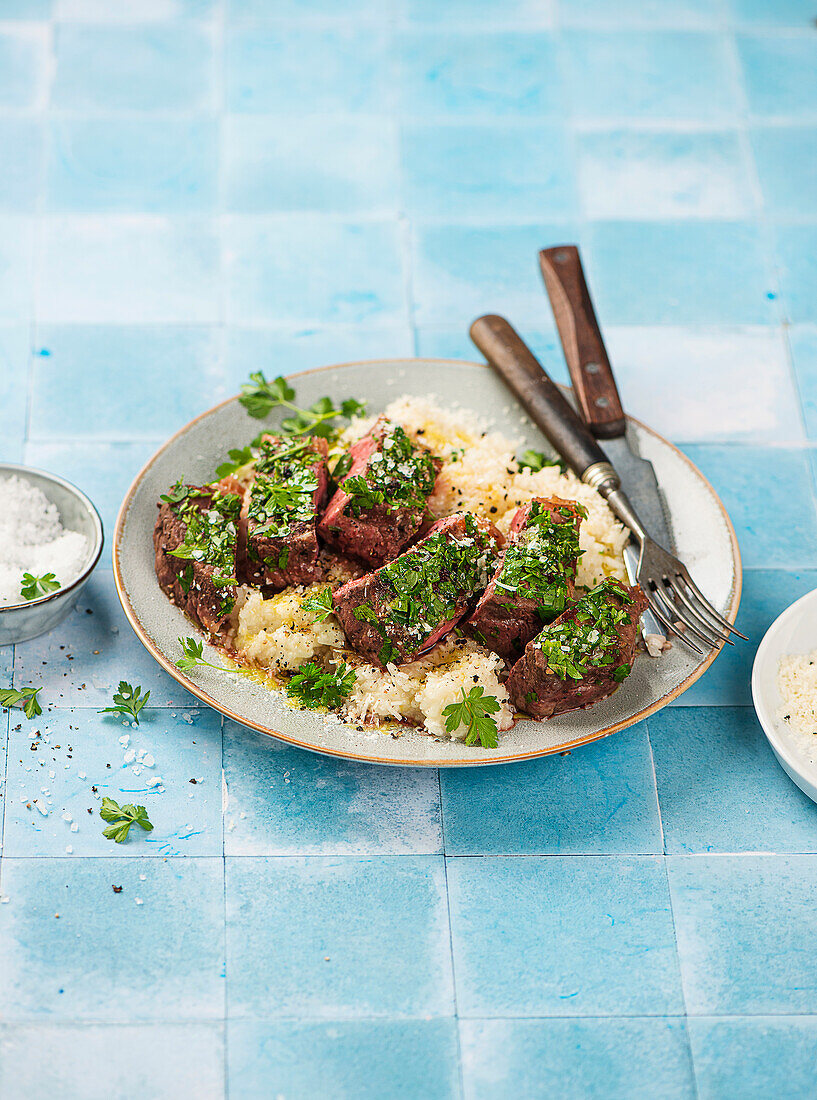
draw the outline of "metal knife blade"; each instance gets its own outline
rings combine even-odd
[[[661,492],[652,463],[637,453],[637,443],[633,437],[632,429],[628,427],[625,436],[599,441],[620,477],[624,491],[632,502],[650,535],[658,544],[672,552],[675,548],[674,539]]]

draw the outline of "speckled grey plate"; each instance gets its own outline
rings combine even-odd
[[[589,709],[544,722],[522,720],[501,736],[496,750],[441,740],[411,730],[398,737],[379,731],[362,733],[338,720],[291,708],[280,695],[246,676],[200,668],[187,677],[173,664],[179,656],[178,636],[196,633],[189,622],[162,594],[154,573],[152,537],[158,497],[180,476],[193,483],[208,481],[229,448],[246,445],[262,427],[233,398],[198,417],[165,444],[139,474],[124,500],[117,522],[113,551],[115,579],[124,610],[139,638],[164,669],[201,700],[242,724],[310,750],[374,763],[431,766],[491,764],[525,759],[571,749],[630,725],[668,704],[700,677],[718,653],[715,649],[700,660],[679,644],[658,661],[642,655],[618,692]],[[460,361],[419,359],[370,361],[322,368],[291,376],[300,402],[305,406],[327,393],[338,401],[348,397],[367,398],[370,412],[378,412],[399,395],[434,396],[443,407],[467,407],[504,434],[524,438],[524,445],[544,449],[544,441],[488,367]],[[628,426],[642,454],[653,462],[669,508],[679,554],[711,601],[733,622],[737,612],[741,586],[741,568],[736,538],[725,509],[709,483],[678,449],[635,420]],[[263,425],[272,428],[277,422],[275,413]],[[210,649],[210,660],[219,663],[218,651]]]

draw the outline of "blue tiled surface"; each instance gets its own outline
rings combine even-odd
[[[460,1017],[495,1015],[514,1017],[676,1014],[684,1010],[666,872],[660,857],[622,857],[614,861],[596,857],[549,857],[448,860],[448,874],[453,955],[457,982],[457,1001]]]
[[[453,1020],[416,1020],[305,1022],[233,1021],[229,1026],[228,1079],[231,1093],[245,1100],[260,1100],[279,1095],[291,1100],[311,1100],[319,1096],[328,1100],[343,1100],[351,1095],[360,1100],[378,1100],[391,1095],[422,1097],[426,1100],[446,1100],[457,1093],[459,1078],[456,1029]]]
[[[0,907],[0,935],[5,963],[0,971],[0,992],[5,1020],[21,1021],[64,1019],[111,1022],[222,1019],[224,1006],[223,877],[220,859],[76,858],[55,859],[3,858],[3,889],[10,900]],[[122,893],[114,893],[113,886],[122,886]]]
[[[265,1018],[296,1017],[443,1017],[452,1015],[453,993],[444,864],[440,857],[403,856],[368,859],[319,857],[228,859],[226,871],[227,954],[229,972],[228,1009],[236,1017]],[[266,969],[258,968],[258,956],[266,959]]]
[[[106,554],[73,615],[48,637],[0,651],[0,682],[43,684],[44,715],[34,723],[0,711],[0,1095],[117,1100],[162,1096],[498,1100],[556,1095],[592,1100],[812,1096],[817,999],[813,907],[817,854],[817,810],[780,772],[752,713],[748,679],[756,645],[775,615],[817,583],[817,9],[804,0],[315,0],[5,0],[0,9],[0,460],[23,461],[67,475],[98,502],[108,537],[130,480],[163,440],[258,369],[274,374],[367,357],[474,357],[467,326],[481,312],[506,312],[559,380],[567,376],[535,260],[540,246],[578,240],[627,408],[679,444],[709,477],[731,512],[746,568],[740,624],[752,641],[727,651],[689,692],[639,726],[566,756],[476,772],[379,770],[306,754],[254,735],[198,706],[145,652],[121,614]],[[117,847],[104,839],[97,809],[104,793],[146,803],[156,828]],[[139,729],[99,715],[121,678],[152,691]]]
[[[685,1023],[680,1019],[602,1017],[577,1020],[465,1020],[461,1026],[464,1092],[468,1100],[504,1100],[508,1095],[527,1100],[554,1094],[562,1100],[655,1100],[693,1100],[695,1088]]]
[[[0,1027],[0,1091],[6,1100],[24,1100],[33,1096],[59,1095],[62,1100],[107,1100],[111,1097],[133,1095],[134,1082],[150,1100],[174,1100],[185,1093],[191,1081],[196,1080],[197,1094],[204,1099],[220,1095],[224,1078],[223,1025],[219,1023],[165,1023],[159,1024],[138,1024],[122,1026],[99,1024],[86,1025],[41,1023]],[[35,1047],[39,1056],[30,1056]]]
[[[754,1015],[816,1014],[817,1008],[817,930],[811,915],[811,901],[817,881],[817,857],[809,855],[774,856],[764,854],[668,858],[668,868],[686,1006],[692,1015],[721,1015],[739,1013]]]
[[[812,1017],[790,1017],[786,1019],[760,1016],[752,1018],[690,1019],[689,1027],[700,1100],[730,1100],[737,1096],[750,1100],[762,1100],[779,1094],[782,1086],[789,1100],[808,1100],[814,1092],[814,1052],[817,1039],[817,1021]]]

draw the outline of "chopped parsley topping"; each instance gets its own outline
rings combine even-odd
[[[287,694],[306,708],[315,709],[326,707],[332,709],[339,707],[346,699],[354,686],[356,679],[354,671],[343,661],[334,672],[328,672],[313,662],[306,662],[290,680],[286,686]]]
[[[494,560],[494,541],[479,527],[471,514],[464,514],[464,534],[441,530],[377,571],[379,592],[376,609],[364,601],[353,613],[358,620],[370,622],[385,641],[378,656],[384,664],[421,647],[434,630],[457,614],[463,600],[485,585]]]
[[[334,612],[331,588],[326,587],[308,597],[302,602],[301,606],[304,611],[312,614],[313,618],[313,622],[324,622],[328,616]]]
[[[590,671],[609,669],[616,659],[620,645],[619,628],[631,620],[627,605],[633,602],[617,580],[607,579],[588,592],[576,604],[570,616],[563,621],[546,626],[532,644],[542,652],[547,659],[549,672],[563,680],[567,679],[582,680]],[[629,665],[621,664],[613,672],[613,678],[620,682],[630,673]]]
[[[280,376],[271,381],[267,381],[262,371],[250,374],[250,381],[242,386],[239,401],[251,416],[257,419],[263,419],[275,408],[284,408],[293,413],[281,422],[280,433],[287,436],[310,435],[331,438],[339,428],[336,422],[338,418],[350,419],[365,412],[365,403],[352,398],[344,401],[337,407],[329,397],[323,397],[306,409],[301,408],[294,403],[296,393],[284,377]]]
[[[59,590],[62,585],[51,572],[39,577],[26,572],[22,579],[21,595],[29,601]]]
[[[365,476],[358,474],[346,478],[342,485],[343,492],[351,495],[344,508],[346,515],[357,516],[383,504],[389,512],[404,509],[420,512],[426,505],[426,500],[437,479],[437,468],[431,455],[426,449],[416,447],[399,425],[387,424],[377,448],[369,458]]]
[[[251,532],[253,537],[277,538],[288,536],[294,524],[314,519],[314,494],[319,484],[317,469],[320,458],[307,442],[293,442],[289,440],[264,439],[256,464],[256,477],[251,488],[248,515],[255,525]]]
[[[150,690],[143,694],[141,686],[133,687],[125,681],[120,681],[118,692],[113,695],[113,706],[105,708],[98,713],[113,714],[123,717],[130,717],[138,726],[139,722],[139,713],[149,700]]]
[[[112,839],[117,843],[122,843],[127,839],[131,826],[135,824],[140,826],[145,832],[153,831],[153,824],[149,821],[146,807],[127,804],[121,806],[112,798],[104,797],[100,809],[100,815],[103,820],[110,823],[103,831],[103,835],[108,839]]]
[[[42,709],[38,699],[38,695],[42,688],[19,689],[7,688],[0,689],[0,706],[8,708],[13,707],[20,707],[29,720],[42,714]]]
[[[557,467],[564,473],[567,468],[565,463],[560,458],[551,458],[543,453],[529,449],[524,451],[517,461],[520,470],[525,468],[529,469],[533,472],[537,472],[547,467]]]
[[[188,491],[176,501],[170,500],[173,509],[186,526],[184,541],[180,546],[169,552],[172,556],[208,565],[213,569],[212,582],[217,586],[231,586],[236,584],[235,561],[236,525],[240,509],[240,497],[236,494],[217,491],[212,495],[210,507],[203,511],[193,501],[208,495],[199,489],[184,487]]]
[[[505,552],[502,568],[496,582],[497,593],[508,602],[513,602],[514,598],[524,598],[536,601],[538,612],[543,621],[549,621],[562,613],[570,591],[570,583],[576,576],[576,561],[580,555],[578,517],[586,517],[586,510],[580,505],[560,507],[557,511],[559,520],[537,500],[531,506],[526,526],[515,541]]]
[[[498,725],[492,715],[500,710],[500,704],[495,696],[485,696],[483,686],[473,686],[466,696],[465,690],[461,688],[461,701],[449,704],[442,710],[442,715],[446,720],[446,731],[451,734],[464,725],[467,731],[465,740],[468,745],[475,744],[478,740],[482,746],[488,748],[497,748]]]
[[[387,424],[377,448],[369,458],[365,476],[355,475],[344,480],[341,489],[351,496],[345,507],[345,513],[357,517],[379,505],[384,505],[388,511],[407,509],[413,511],[422,510],[436,480],[436,467],[433,457],[427,450],[415,446],[400,426]]]

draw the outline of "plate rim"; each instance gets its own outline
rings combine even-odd
[[[236,400],[238,395],[232,395],[196,416],[170,436],[153,454],[135,476],[118,510],[112,543],[113,574],[117,595],[129,624],[150,654],[169,675],[199,700],[218,712],[241,725],[288,744],[322,755],[364,763],[403,767],[478,767],[519,762],[567,752],[602,739],[645,719],[678,698],[704,674],[724,647],[724,641],[715,646],[706,658],[678,686],[629,717],[574,740],[543,749],[472,760],[387,759],[381,756],[316,746],[270,728],[236,713],[217,701],[177,668],[152,641],[142,624],[126,590],[119,560],[120,546],[132,497],[148,472],[161,455],[196,423]],[[626,415],[626,419],[658,440],[673,451],[708,488],[719,509],[729,534],[734,570],[734,579],[730,605],[723,615],[731,624],[735,622],[742,592],[743,570],[738,541],[731,519],[719,495],[709,481],[687,455],[667,439],[635,417]],[[328,371],[387,362],[400,365],[422,363],[462,365],[490,370],[487,363],[461,359],[414,356],[410,357],[378,357],[325,365],[291,373],[285,376],[289,380]]]

